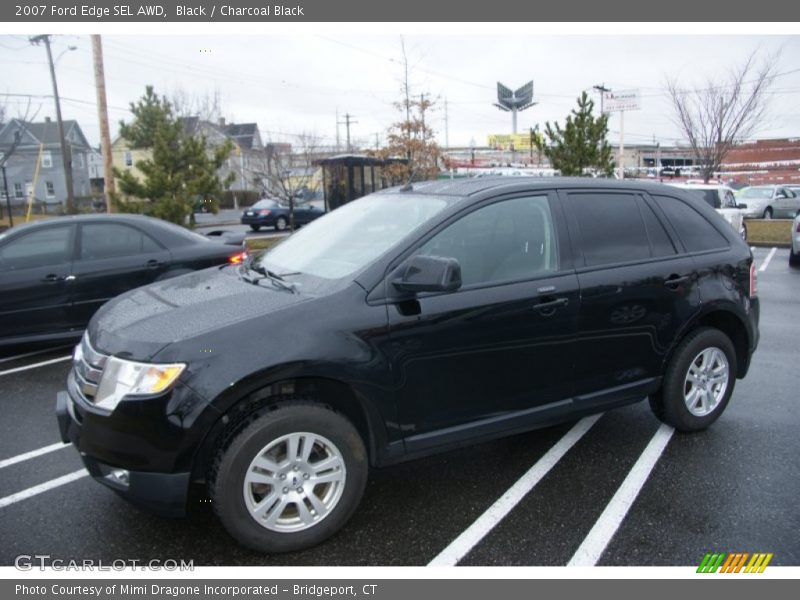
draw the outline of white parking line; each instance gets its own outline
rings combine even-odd
[[[668,425],[662,424],[657,431],[591,530],[569,562],[567,566],[592,566],[596,565],[607,546],[615,534],[638,495],[674,433],[674,429]]]
[[[51,452],[65,448],[71,445],[70,443],[62,443],[60,442],[31,451],[6,459],[0,461],[0,469],[5,467],[25,461]]]
[[[0,499],[0,508],[2,508],[37,495],[50,490],[80,479],[90,474],[84,469],[77,471],[38,485],[32,487],[12,495]]]
[[[0,363],[5,363],[40,354],[48,353],[70,347],[70,345],[65,345],[52,348],[48,348],[40,350],[34,351],[29,352],[17,355],[8,357],[0,358]]]
[[[759,270],[761,272],[765,271],[767,268],[771,260],[775,254],[778,248],[774,247],[773,247],[762,264]]]
[[[23,371],[64,361],[69,360],[73,357],[69,355],[67,356],[61,357],[24,366],[10,369],[2,371],[0,371],[0,376],[7,375],[14,373]]]
[[[501,497],[437,556],[430,562],[428,566],[454,566],[476,546],[539,482],[603,415],[599,414],[584,418],[574,426],[552,447]]]

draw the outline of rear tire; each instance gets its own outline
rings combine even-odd
[[[343,416],[323,406],[304,402],[286,405],[255,414],[217,455],[210,478],[209,488],[214,509],[227,531],[241,544],[260,552],[271,553],[301,550],[320,543],[338,531],[351,516],[360,502],[367,480],[368,462],[364,443],[354,426]]]
[[[735,350],[731,341],[723,332],[714,328],[704,327],[691,332],[678,346],[667,368],[660,391],[649,398],[651,408],[658,419],[683,432],[694,432],[706,429],[724,412],[733,391],[736,377],[737,367]]]
[[[281,232],[286,230],[288,226],[288,222],[285,217],[281,216],[282,217],[278,217],[275,223],[275,230]]]
[[[771,207],[767,207],[764,211],[763,215],[763,219],[767,220],[771,220],[773,217],[773,210]]]

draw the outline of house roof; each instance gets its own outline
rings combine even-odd
[[[258,135],[258,128],[256,123],[242,123],[238,124],[229,124],[224,127],[224,131],[228,136],[232,138],[244,149],[253,149],[255,141]]]
[[[47,119],[42,122],[25,122],[19,119],[13,119],[6,124],[6,127],[16,127],[23,131],[25,136],[34,139],[23,141],[23,144],[33,142],[37,144],[52,145],[56,145],[60,144],[60,140],[57,122]],[[73,132],[76,133],[81,144],[89,148],[90,146],[76,120],[64,120],[63,123],[65,135],[68,139]]]

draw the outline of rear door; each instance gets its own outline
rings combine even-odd
[[[626,190],[576,190],[563,194],[569,215],[570,235],[575,245],[576,265],[580,287],[581,299],[576,350],[575,386],[578,402],[602,402],[610,398],[646,394],[656,385],[664,358],[681,327],[699,307],[699,297],[693,263],[690,257],[681,255],[660,218],[641,194]]]
[[[0,318],[2,337],[6,338],[29,335],[43,335],[62,332],[70,328],[69,309],[72,281],[72,264],[75,242],[76,225],[72,224],[60,224],[41,228],[8,238],[0,246]]]
[[[418,247],[414,253],[456,258],[461,266],[463,285],[457,292],[419,295],[416,299],[388,306],[390,331],[389,358],[398,387],[398,409],[409,452],[518,427],[546,418],[549,410],[559,410],[572,391],[573,345],[579,304],[577,278],[559,249],[556,197],[552,194],[537,192],[487,203],[457,218]]]
[[[145,232],[138,228],[121,222],[84,223],[80,226],[78,251],[74,265],[74,287],[72,316],[75,322],[84,326],[99,307],[108,300],[126,291],[152,282],[169,268],[172,258],[170,252]]]

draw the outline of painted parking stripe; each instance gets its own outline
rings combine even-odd
[[[90,475],[84,468],[66,475],[32,487],[22,491],[0,499],[0,509],[10,505],[30,498],[45,492],[59,487]]]
[[[62,350],[71,346],[65,345],[52,348],[48,348],[29,352],[13,356],[8,357],[0,358],[0,363],[5,363],[36,355],[48,353],[53,353],[57,350]]]
[[[6,459],[0,461],[0,469],[5,467],[25,461],[51,452],[65,448],[71,445],[70,443],[62,443],[60,442],[31,451]]]
[[[569,562],[567,566],[592,566],[596,565],[607,546],[615,534],[641,490],[674,433],[674,429],[668,425],[662,424],[656,432],[601,515]]]
[[[774,247],[773,247],[762,264],[762,265],[759,270],[761,272],[765,271],[776,252],[778,248]]]
[[[67,356],[61,357],[24,366],[10,369],[2,371],[0,371],[0,376],[7,375],[52,364],[69,360],[73,357],[69,355]]]
[[[432,566],[454,566],[464,557],[514,508],[588,431],[603,414],[599,414],[584,418],[577,423],[553,446],[501,497],[437,556],[428,564]]]

